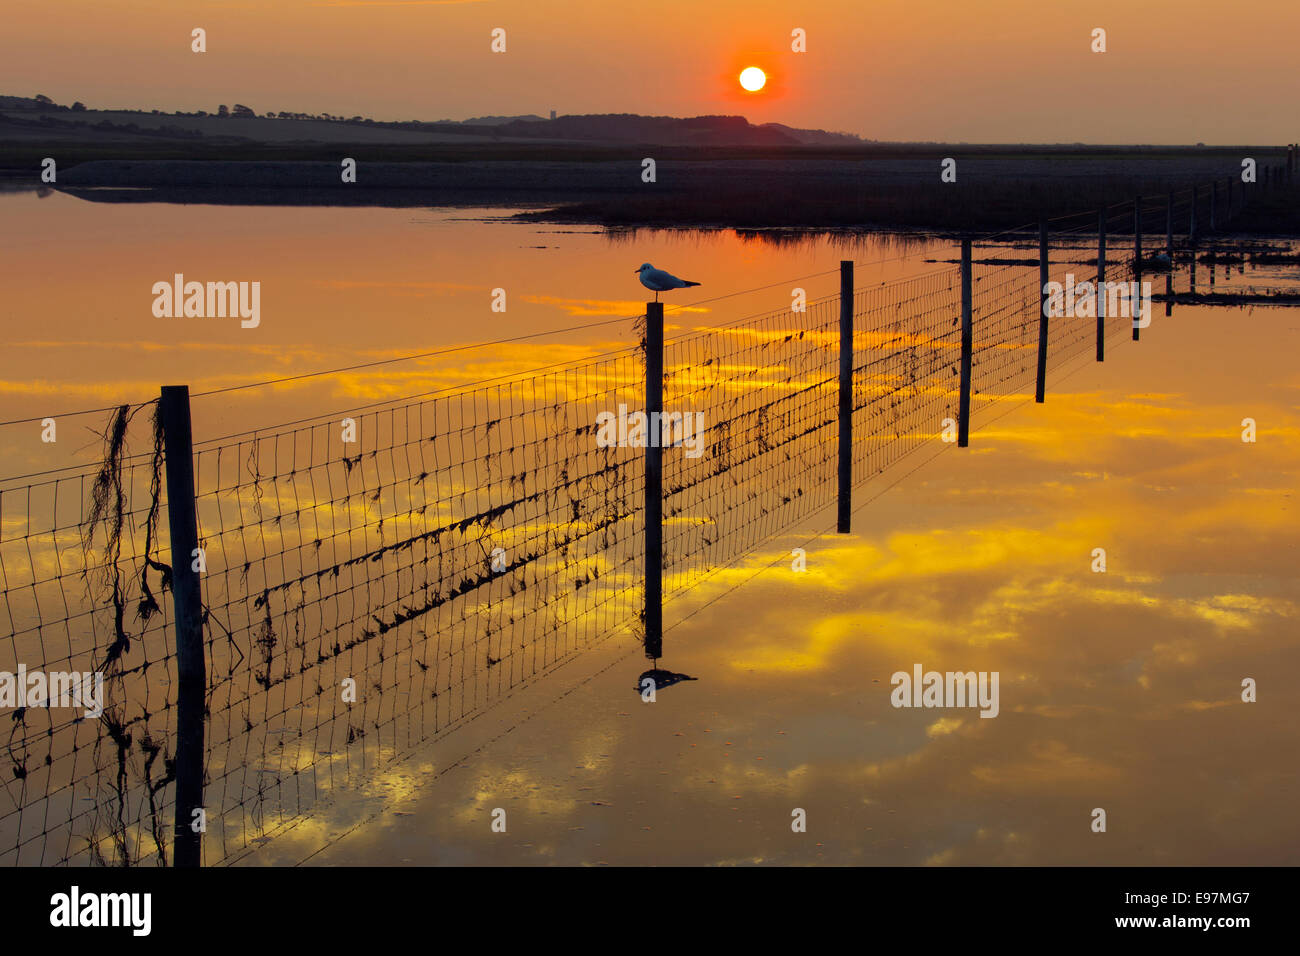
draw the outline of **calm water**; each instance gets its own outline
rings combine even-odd
[[[331,799],[244,859],[253,863],[748,863],[1295,863],[1300,843],[1289,809],[1295,794],[1299,526],[1293,493],[1300,452],[1296,309],[1178,307],[1132,342],[1117,341],[1100,367],[1089,358],[1053,375],[1046,406],[1017,404],[975,432],[969,450],[935,447],[860,490],[853,536],[817,536],[834,518],[820,513],[668,607],[665,665],[700,679],[662,690],[653,706],[632,690],[645,665],[636,642],[621,636],[519,690],[483,716]],[[954,254],[951,242],[886,238],[847,244],[824,238],[776,244],[723,232],[609,236],[594,230],[483,221],[509,211],[286,209],[108,204],[23,194],[0,197],[7,225],[0,256],[7,347],[0,355],[6,421],[155,397],[159,384],[188,383],[194,392],[613,319],[627,321],[413,362],[195,401],[195,439],[540,367],[630,346],[645,296],[632,271],[644,260],[704,284],[670,297],[669,326],[696,328],[788,306],[795,284],[812,299],[838,291],[838,259],[889,260],[857,268],[858,288],[927,270]],[[929,670],[1000,671],[1001,715],[891,708],[890,675],[919,663]],[[261,327],[246,331],[233,319],[155,319],[150,287],[178,272],[198,281],[260,280]],[[37,424],[3,427],[4,475],[95,460],[101,416],[69,421],[56,446],[40,445]],[[1215,278],[1219,285],[1295,288],[1294,267],[1273,267]],[[1259,680],[1259,703],[1240,702],[1242,678]],[[1093,808],[1108,810],[1108,833],[1089,831]],[[792,547],[807,549],[808,571],[790,570]],[[493,809],[507,811],[507,833],[490,832]],[[793,809],[807,811],[807,833],[790,832]],[[1239,439],[1245,417],[1259,424],[1255,444]],[[1096,547],[1108,553],[1106,574],[1089,570]],[[493,289],[505,289],[507,311],[491,311]]]
[[[951,255],[951,244],[886,237],[857,242],[816,239],[773,244],[724,232],[642,233],[609,240],[601,230],[482,221],[507,216],[512,210],[439,210],[219,207],[89,203],[60,194],[0,194],[6,229],[0,245],[7,347],[0,356],[0,381],[9,420],[155,398],[161,384],[189,384],[192,393],[553,330],[608,323],[592,328],[286,386],[260,389],[195,404],[195,438],[283,422],[332,410],[542,367],[636,344],[632,320],[651,296],[633,273],[644,260],[703,284],[666,296],[668,333],[788,307],[797,286],[811,299],[838,292],[838,260],[894,260],[858,268],[859,287],[926,268],[919,260],[936,254]],[[238,319],[154,318],[152,288],[180,273],[192,281],[261,281],[261,323],[256,329],[242,329]],[[33,465],[47,467],[71,449],[38,449]],[[28,461],[22,443],[3,448],[4,454]],[[492,310],[496,289],[504,290],[505,312]]]
[[[643,704],[632,689],[643,662],[633,642],[599,649],[470,726],[464,735],[415,752],[364,790],[273,841],[244,862],[467,864],[1294,864],[1300,856],[1300,831],[1292,811],[1296,786],[1300,526],[1294,478],[1300,461],[1294,311],[1221,312],[1181,308],[1134,343],[1120,342],[1101,368],[1088,359],[1039,406],[1023,405],[886,490],[868,485],[851,536],[818,535],[834,518],[820,515],[668,613],[669,623],[709,600],[718,600],[665,635],[666,666],[700,679],[661,691],[655,704]],[[1001,673],[1001,714],[982,720],[972,711],[893,709],[889,678],[917,663],[936,670],[995,670]],[[1257,444],[1240,442],[1240,421],[1249,415],[1262,424]],[[1239,700],[1245,677],[1258,681],[1258,703]],[[793,547],[807,549],[808,571],[791,572]],[[1107,549],[1107,573],[1091,572],[1093,548]],[[490,832],[494,809],[507,811],[508,833]],[[1106,834],[1089,830],[1097,807],[1109,814]],[[807,833],[792,833],[794,809],[807,811]]]

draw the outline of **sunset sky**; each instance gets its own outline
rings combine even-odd
[[[61,0],[56,4],[10,4],[0,42],[0,92],[103,107],[194,111],[239,102],[258,110],[361,115],[384,120],[462,118],[485,115],[630,112],[657,115],[744,114],[754,121],[847,131],[873,139],[996,142],[1283,144],[1297,139],[1295,38],[1300,32],[1300,5],[1292,0],[1262,0],[1245,6],[1210,0],[977,0],[817,0],[811,3],[668,0],[644,4],[613,4],[591,0],[276,0],[272,3],[181,0]],[[762,66],[772,79],[765,91],[747,95],[736,82],[741,67]],[[207,53],[191,53],[190,32],[196,26],[207,30]],[[1106,28],[1108,52],[1091,53],[1091,31]],[[806,30],[807,53],[791,53],[791,30]],[[491,30],[506,29],[507,51],[490,52]]]

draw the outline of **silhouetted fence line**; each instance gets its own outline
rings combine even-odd
[[[1051,372],[1133,325],[1131,315],[1109,307],[1101,279],[1131,280],[1163,266],[1169,291],[1196,240],[1195,209],[1215,193],[1192,190],[1080,214],[1052,229],[1046,223],[993,244],[963,239],[960,259],[915,276],[858,288],[851,262],[841,264],[839,293],[773,312],[699,329],[665,329],[662,305],[648,304],[642,345],[490,383],[382,402],[214,440],[191,439],[188,393],[164,387],[160,402],[115,408],[106,427],[103,462],[26,481],[0,481],[0,594],[8,627],[0,668],[103,674],[102,713],[45,707],[16,707],[11,716],[0,810],[0,861],[18,864],[213,864],[241,854],[332,792],[365,778],[397,756],[476,717],[507,693],[615,634],[634,634],[654,659],[662,653],[662,603],[820,510],[836,505],[838,531],[848,533],[852,491],[925,443],[949,439],[964,447],[983,416],[1023,394],[1045,401]],[[1082,317],[1045,316],[1049,282],[1096,282],[1096,311]],[[638,412],[678,415],[665,447],[638,446],[632,437]],[[1143,260],[1143,235],[1165,229],[1169,263]],[[1218,224],[1241,207],[1229,191],[1205,222]],[[127,436],[144,430],[149,452],[129,454]]]

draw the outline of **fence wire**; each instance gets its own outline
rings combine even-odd
[[[390,403],[194,445],[195,500],[200,538],[207,679],[205,863],[222,863],[308,811],[322,796],[364,780],[397,755],[480,715],[504,694],[612,635],[639,636],[644,566],[644,449],[602,439],[601,416],[619,423],[644,405],[645,356],[635,348],[506,381]],[[163,504],[161,434],[151,404],[114,410],[105,426],[103,463],[0,484],[1,672],[102,674],[102,709],[10,705],[0,812],[0,862],[14,864],[166,865],[174,804],[176,666],[169,591],[172,561],[200,558],[170,555]],[[835,500],[839,402],[839,297],[730,324],[667,335],[664,364],[664,410],[694,416],[663,455],[665,595],[671,596]],[[851,391],[854,483],[865,482],[941,432],[957,415],[961,333],[960,269],[953,266],[854,292]],[[1040,303],[1036,246],[1020,241],[1024,259],[975,267],[973,281],[972,419],[1035,381]],[[1052,280],[1097,281],[1096,214],[1090,223],[1063,230],[1051,249]],[[1048,366],[1056,367],[1094,346],[1094,317],[1051,321]],[[1127,283],[1135,267],[1131,242],[1118,239],[1107,251],[1107,279]],[[1132,227],[1132,205],[1109,218],[1119,236]],[[1144,228],[1152,228],[1164,205],[1143,203]],[[1120,313],[1107,318],[1107,333],[1132,320]]]

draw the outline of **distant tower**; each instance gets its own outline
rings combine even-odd
[[[557,117],[556,110],[551,108],[550,113],[550,119],[554,121]]]

